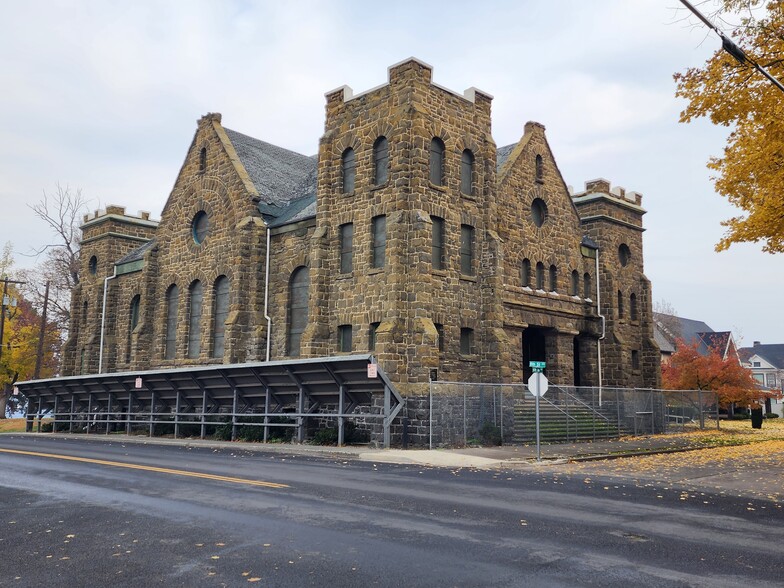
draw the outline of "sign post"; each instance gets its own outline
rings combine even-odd
[[[536,443],[537,451],[537,461],[541,463],[540,434],[540,398],[548,389],[549,383],[545,375],[542,373],[546,366],[546,362],[532,361],[528,363],[534,372],[528,380],[528,388],[535,398]]]

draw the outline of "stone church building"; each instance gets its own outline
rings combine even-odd
[[[541,124],[528,122],[518,143],[498,148],[491,134],[491,96],[473,87],[461,95],[432,83],[432,68],[414,58],[389,67],[387,83],[356,96],[347,85],[326,94],[326,121],[317,156],[302,155],[223,127],[220,114],[202,116],[159,222],[144,213],[134,217],[117,205],[84,217],[81,250],[81,283],[73,293],[71,330],[64,354],[64,374],[72,375],[366,353],[371,353],[403,394],[425,392],[430,377],[451,381],[520,382],[529,376],[529,361],[546,361],[550,381],[565,384],[652,387],[660,384],[659,348],[654,343],[650,284],[643,272],[641,194],[612,187],[603,179],[587,182],[584,191],[574,194],[563,180]]]

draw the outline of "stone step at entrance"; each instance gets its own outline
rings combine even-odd
[[[586,406],[568,406],[558,405],[545,401],[540,401],[540,442],[559,443],[599,440],[615,438],[629,433],[624,426],[619,427],[614,416],[602,415],[607,418],[602,418],[601,413]],[[514,426],[513,439],[514,443],[528,443],[536,441],[536,419],[535,402],[526,399],[526,403],[515,407],[514,412]]]

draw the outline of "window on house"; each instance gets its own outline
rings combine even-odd
[[[214,307],[213,312],[212,341],[212,358],[223,358],[225,350],[225,324],[228,317],[229,309],[229,279],[225,276],[220,276],[216,281],[214,285]]]
[[[97,257],[94,255],[90,257],[89,262],[89,273],[93,275],[97,274]]]
[[[381,185],[387,182],[388,176],[389,159],[388,142],[386,138],[382,136],[377,139],[373,146],[374,184],[377,186]]]
[[[761,362],[757,361],[756,361],[752,363],[753,368],[754,367],[761,367]],[[86,307],[86,302],[85,304],[85,309]]]
[[[176,354],[176,335],[178,323],[179,290],[177,285],[171,285],[167,291],[166,296],[166,307],[167,311],[166,324],[165,346],[164,359],[174,359]]]
[[[631,256],[630,249],[628,245],[624,243],[619,246],[618,255],[621,266],[625,267],[629,263]]]
[[[308,267],[301,266],[292,273],[289,285],[289,296],[287,349],[289,357],[300,357],[301,336],[307,326],[308,318],[308,304],[310,280]]]
[[[196,244],[201,244],[206,237],[209,231],[209,219],[207,214],[204,210],[197,212],[192,221],[192,236]]]
[[[199,358],[201,343],[201,321],[203,298],[203,286],[201,282],[197,280],[192,283],[189,289],[189,301],[190,305],[187,358]]]
[[[617,301],[618,317],[619,319],[624,317],[624,301],[623,294],[619,289],[617,296]]]
[[[436,330],[438,339],[437,343],[437,347],[439,352],[443,352],[445,349],[445,333],[443,324],[439,323],[434,324]]]
[[[639,351],[637,350],[632,350],[631,353],[631,357],[632,369],[635,370],[639,370],[640,368],[639,355]]]
[[[445,263],[445,223],[443,218],[431,216],[432,226],[432,268],[438,270],[444,269]]]
[[[140,309],[140,295],[136,294],[131,300],[129,312],[129,324],[126,357],[126,362],[130,362],[131,358],[132,342],[132,333],[138,325]]]
[[[469,355],[474,353],[474,334],[473,329],[469,328],[461,328],[460,333],[460,353],[463,355]]]
[[[552,292],[557,292],[557,269],[555,265],[551,265],[549,268],[549,290]]]
[[[583,276],[583,297],[587,299],[592,297],[592,289],[591,278],[590,274],[586,272]]]
[[[539,261],[536,265],[536,290],[544,290],[545,275],[545,271],[544,264]]]
[[[775,388],[776,384],[776,375],[771,373],[766,375],[766,383],[767,387],[771,388]]]
[[[579,273],[577,270],[573,270],[571,274],[571,280],[570,295],[575,296],[579,296],[579,280],[580,282]]]
[[[537,182],[543,182],[543,161],[542,156],[537,154],[535,160],[535,178]]]
[[[350,273],[353,269],[353,223],[347,223],[340,226],[340,273]]]
[[[540,198],[535,198],[531,205],[531,219],[536,227],[542,227],[548,216],[548,209],[544,200]]]
[[[386,217],[384,215],[373,217],[371,230],[372,234],[372,260],[371,267],[376,268],[383,268],[385,265],[386,239]]]
[[[762,374],[756,373],[758,374],[753,374],[753,377],[759,384],[764,385],[764,374]]]
[[[353,149],[349,147],[342,153],[342,181],[343,193],[348,194],[354,192],[355,186],[356,164],[355,154]]]
[[[376,346],[376,333],[378,328],[380,324],[379,322],[370,323],[368,341],[368,351],[374,351]]]
[[[82,307],[82,327],[85,327],[86,325],[87,320],[88,316],[88,301],[85,300]]]
[[[206,147],[202,147],[200,151],[199,158],[199,172],[204,172],[206,169],[206,163],[207,151]]]
[[[635,293],[630,294],[630,295],[630,305],[629,309],[630,313],[630,318],[633,322],[638,320],[638,315],[637,298]]]
[[[472,196],[473,192],[474,155],[471,150],[466,149],[462,152],[461,159],[460,177],[461,185],[461,193]]]
[[[445,146],[443,141],[438,137],[434,137],[431,141],[430,150],[430,169],[429,178],[431,183],[440,186],[444,185],[444,180]]]
[[[338,344],[340,352],[351,352],[352,348],[352,325],[338,325]]]
[[[474,275],[474,227],[467,225],[461,225],[460,256],[460,270],[463,275]]]
[[[522,262],[521,271],[521,283],[523,287],[530,287],[531,281],[531,263],[529,259],[525,258]]]

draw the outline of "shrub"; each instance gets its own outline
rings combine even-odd
[[[497,446],[502,444],[502,437],[500,429],[490,422],[484,422],[481,427],[479,433],[482,445],[489,446]]]
[[[779,418],[779,416],[777,413],[771,412],[767,412],[765,415],[766,418]]]
[[[43,422],[41,425],[41,432],[48,433],[53,432],[54,424],[53,422]]]

